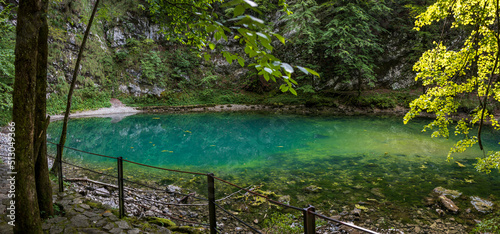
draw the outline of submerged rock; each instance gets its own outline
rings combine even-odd
[[[385,198],[385,195],[382,193],[380,188],[373,188],[369,191],[376,196],[381,198]]]
[[[311,185],[303,189],[306,191],[309,192],[319,192],[323,189],[320,187],[315,185]]]
[[[440,195],[451,196],[452,198],[456,198],[460,196],[462,193],[456,190],[452,190],[446,189],[442,187],[437,187],[433,189],[433,192]]]
[[[471,203],[477,211],[484,213],[488,213],[492,211],[493,211],[493,202],[483,199],[480,198],[476,196],[471,196]]]
[[[288,195],[284,195],[284,196],[279,197],[278,202],[284,203],[285,204],[289,204],[291,199],[292,198]]]
[[[456,213],[459,211],[458,205],[457,207],[454,202],[450,199],[445,196],[446,195],[443,195],[439,196],[439,202],[442,207],[447,208],[445,209],[451,212]]]

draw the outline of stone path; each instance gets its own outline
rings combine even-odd
[[[58,208],[55,209],[60,211],[58,216],[45,220],[42,226],[44,233],[56,234],[61,233],[88,233],[92,234],[109,233],[117,234],[122,233],[127,234],[150,233],[159,233],[168,234],[173,232],[178,233],[199,233],[206,232],[206,230],[186,226],[178,227],[172,222],[168,220],[168,226],[157,222],[159,225],[133,217],[128,217],[120,219],[114,214],[112,209],[83,197],[72,189],[68,189],[63,193],[59,194],[54,190],[54,203]],[[5,234],[13,233],[12,226],[7,223],[6,211],[7,205],[10,201],[7,195],[8,191],[7,172],[9,171],[6,164],[0,162],[0,233]]]

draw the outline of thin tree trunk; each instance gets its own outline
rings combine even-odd
[[[19,173],[14,175],[16,184],[15,195],[15,212],[16,210],[14,233],[42,233],[42,229],[35,182],[35,170],[34,139],[35,131],[34,127],[35,115],[35,106],[37,59],[37,52],[42,0],[32,0],[30,1],[20,1],[18,11],[18,20],[16,30],[15,69],[15,78],[13,98],[13,119],[15,123],[15,171]]]
[[[42,0],[42,9],[41,22],[38,41],[37,72],[36,81],[36,89],[35,126],[36,132],[34,141],[36,162],[35,167],[36,188],[41,218],[46,218],[54,214],[52,198],[52,188],[49,176],[49,172],[47,159],[46,132],[50,119],[46,117],[46,100],[47,78],[48,39],[48,27],[46,15],[47,12],[48,0]]]
[[[69,118],[69,114],[71,107],[72,101],[72,97],[78,74],[80,63],[89,32],[90,32],[91,26],[100,0],[97,0],[94,6],[93,11],[86,29],[82,43],[80,48],[72,78],[70,89],[68,95],[66,109],[64,118],[62,131],[59,143],[62,147],[61,148],[61,154],[57,155],[56,161],[62,160],[62,152],[64,151],[64,147],[66,139],[67,131],[67,126]],[[63,168],[59,168],[59,165],[55,163],[52,168],[52,172],[57,172]]]
[[[500,19],[500,1],[498,0],[496,2],[496,15],[497,31],[495,37],[496,35],[497,43],[497,50],[495,59],[494,66],[491,72],[483,101],[482,102],[481,110],[482,110],[480,121],[478,129],[478,146],[479,144],[481,151],[482,149],[484,154],[484,148],[483,148],[481,135],[484,122],[485,114],[489,97],[489,92],[493,83],[495,83],[496,79],[498,76],[498,74],[495,74],[496,69],[498,68],[500,55],[500,22],[498,22]]]

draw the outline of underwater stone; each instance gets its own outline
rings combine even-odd
[[[450,199],[445,196],[446,195],[443,195],[439,196],[439,201],[441,205],[449,211],[455,213],[457,213],[459,210],[458,206],[456,206],[454,202]]]
[[[323,189],[320,187],[315,185],[311,185],[307,187],[304,190],[308,192],[319,192]]]
[[[493,211],[493,202],[483,199],[480,198],[476,196],[471,196],[471,203],[474,207],[474,208],[480,212],[484,213],[488,213],[492,211]]]
[[[369,191],[371,191],[371,193],[378,197],[384,198],[385,197],[384,193],[383,195],[380,188],[373,188]]]
[[[278,200],[278,202],[285,203],[283,204],[288,204],[290,203],[290,199],[291,199],[289,195],[283,195],[285,196],[281,196]]]
[[[440,195],[447,195],[453,197],[451,198],[456,198],[460,196],[462,193],[456,190],[452,190],[446,189],[442,187],[437,187],[433,189],[433,192]]]
[[[446,213],[441,209],[436,209],[436,211],[440,216],[444,216]]]

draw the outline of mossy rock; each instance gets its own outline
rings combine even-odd
[[[150,224],[155,224],[160,226],[170,228],[168,229],[174,228],[178,227],[177,226],[174,222],[168,219],[155,217],[151,217],[147,219]]]
[[[199,229],[194,227],[188,226],[178,226],[180,227],[168,228],[173,231],[175,232],[173,233],[181,233],[196,234],[200,234],[203,232]]]

